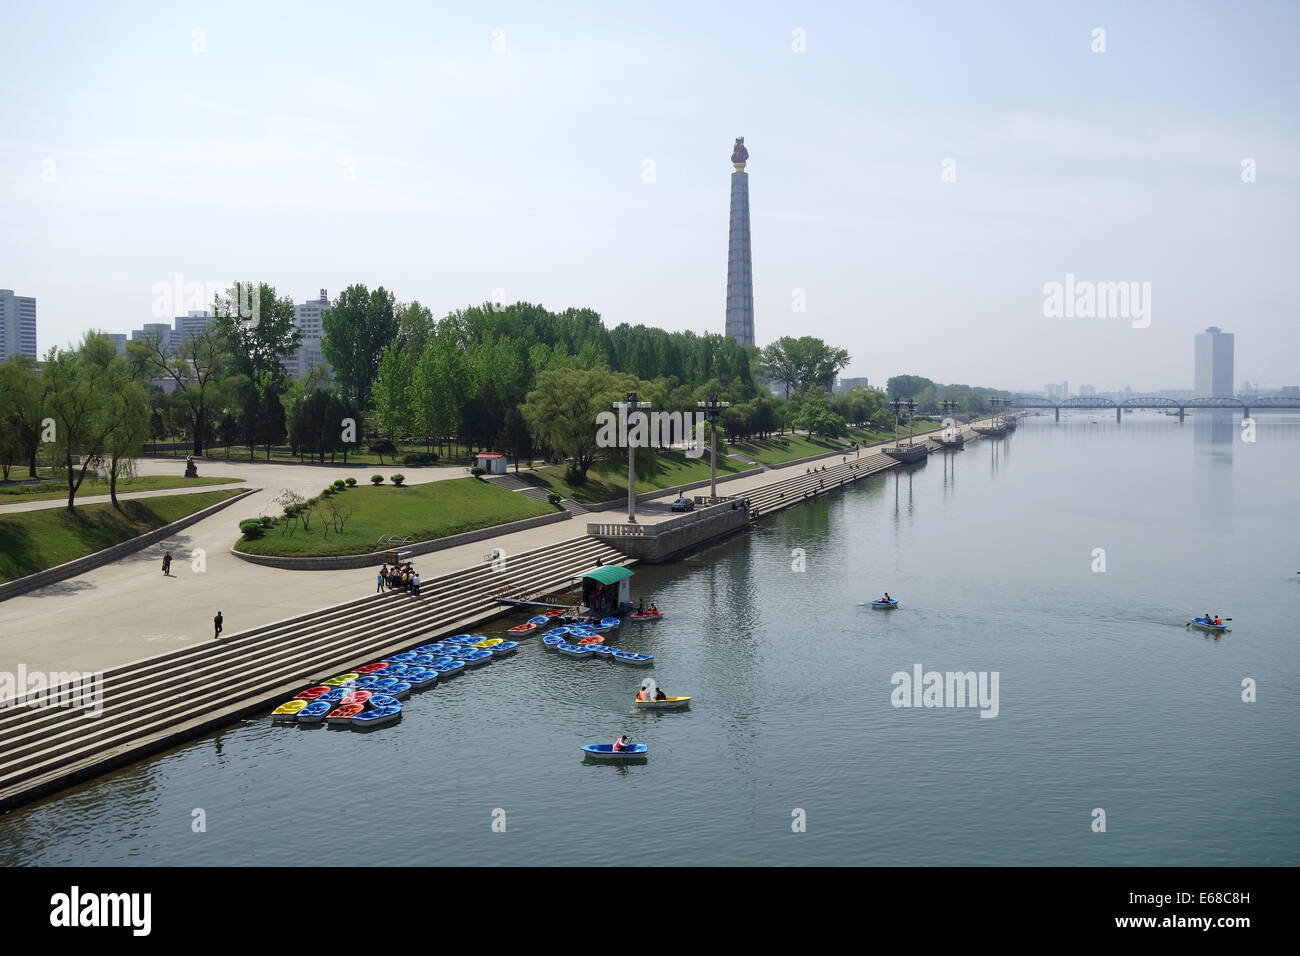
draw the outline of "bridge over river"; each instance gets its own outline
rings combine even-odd
[[[1248,399],[1207,397],[1178,400],[1157,396],[1131,397],[1118,402],[1105,397],[1077,397],[1058,402],[1034,396],[1015,395],[1009,400],[1012,409],[1053,408],[1058,422],[1061,409],[1093,410],[1114,408],[1117,422],[1121,421],[1122,411],[1136,409],[1177,410],[1179,422],[1183,421],[1187,409],[1204,409],[1241,411],[1245,417],[1250,417],[1252,411],[1300,411],[1300,397],[1255,397]]]

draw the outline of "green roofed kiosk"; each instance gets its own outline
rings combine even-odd
[[[577,576],[581,581],[582,604],[593,617],[620,615],[631,609],[629,579],[634,575],[630,569],[616,565],[604,565],[589,570]]]

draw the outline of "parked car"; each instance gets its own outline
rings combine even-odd
[[[692,498],[680,497],[671,505],[672,512],[685,512],[693,510],[694,504]]]

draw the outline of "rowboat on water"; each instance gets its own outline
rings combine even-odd
[[[395,723],[400,719],[402,712],[400,704],[398,704],[359,713],[353,716],[351,723],[353,729],[368,730]]]
[[[352,718],[363,711],[364,705],[355,703],[341,706],[332,711],[327,715],[326,720],[327,724],[335,726],[350,726]]]
[[[604,638],[599,635],[592,635],[592,636],[584,638],[577,642],[580,645],[589,645],[604,644]]]
[[[551,619],[562,615],[566,613],[568,609],[566,608],[553,608],[544,613],[542,616]]]
[[[646,612],[642,613],[633,613],[629,615],[629,618],[633,620],[655,620],[663,617],[663,611],[657,611],[653,613]]]
[[[1191,626],[1203,631],[1211,633],[1223,633],[1231,630],[1226,624],[1214,624],[1211,619],[1197,617],[1190,622]]]
[[[629,744],[624,751],[614,751],[613,744],[592,744],[581,747],[587,759],[611,761],[645,758],[648,754],[648,746],[644,744]]]
[[[322,684],[332,687],[339,687],[354,681],[360,676],[358,673],[347,673],[322,682]]]
[[[688,709],[693,697],[687,696],[682,697],[669,697],[657,700],[638,700],[634,702],[637,710],[662,711]]]
[[[493,655],[490,651],[482,650],[473,650],[461,658],[468,667],[477,667],[482,666],[490,661]]]
[[[576,645],[564,643],[556,646],[557,652],[564,656],[575,658],[590,658],[593,654],[593,650],[592,646]]]
[[[293,699],[282,704],[272,712],[272,723],[291,723],[295,721],[299,712],[306,708],[310,702],[304,699]]]
[[[444,679],[461,673],[465,668],[464,662],[456,660],[450,660],[436,665],[439,677]]]
[[[544,614],[542,615],[538,615],[528,619],[527,623],[533,623],[539,626],[543,626],[550,623],[551,619],[550,616]]]
[[[372,691],[368,690],[356,690],[346,695],[340,702],[341,705],[345,705],[355,703],[365,704],[373,695]]]
[[[899,603],[897,599],[892,600],[887,602],[882,600],[871,601],[869,605],[875,609],[887,610],[897,608]]]
[[[508,633],[519,635],[528,634],[538,629],[539,625],[531,621],[529,621],[513,627],[508,628]]]
[[[613,655],[616,649],[606,644],[594,644],[590,645],[583,645],[590,648],[595,656],[610,659]]]
[[[618,617],[611,616],[602,618],[600,622],[600,626],[602,629],[615,627],[622,623]]]
[[[312,701],[329,692],[331,688],[324,685],[319,685],[307,689],[296,695],[296,698],[304,699]]]
[[[333,705],[324,701],[318,700],[310,703],[297,714],[297,722],[302,725],[317,724],[323,722],[327,714],[333,709]]]
[[[543,648],[546,650],[555,650],[561,645],[567,644],[566,635],[551,634],[543,638]]]
[[[507,656],[517,652],[518,647],[518,643],[513,641],[503,641],[498,643],[490,649],[494,656]]]
[[[615,649],[612,653],[613,658],[618,662],[634,666],[647,666],[653,663],[654,659],[652,655],[638,653],[634,653]]]

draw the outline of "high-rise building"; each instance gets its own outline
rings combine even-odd
[[[1230,398],[1234,396],[1234,371],[1233,367],[1234,337],[1232,333],[1223,333],[1219,327],[1209,327],[1206,331],[1195,336],[1195,367],[1194,390],[1197,397]]]
[[[1096,388],[1089,385],[1080,385],[1078,391],[1079,397],[1096,397]]]
[[[141,329],[135,330],[131,333],[131,340],[156,339],[160,350],[164,356],[171,356],[173,352],[173,326],[166,323],[145,323]]]
[[[190,311],[184,316],[177,316],[175,319],[173,341],[179,343],[185,339],[200,336],[212,321],[213,317],[209,311]]]
[[[850,378],[837,379],[833,389],[834,393],[839,394],[856,387],[867,388],[869,385],[867,377],[848,377]]]
[[[114,343],[116,350],[118,354],[125,354],[128,340],[127,334],[118,333],[105,333],[105,337]]]
[[[302,379],[318,365],[324,364],[328,367],[323,355],[322,342],[323,338],[322,317],[331,309],[326,289],[321,289],[319,299],[295,305],[293,324],[302,334],[298,349],[290,355],[282,358],[282,365],[290,376]]]
[[[725,334],[747,348],[755,346],[748,178],[745,168],[749,155],[742,136],[735,141],[732,157],[734,169],[731,178],[730,216],[725,328]]]
[[[27,355],[34,359],[38,358],[36,326],[36,298],[17,296],[12,289],[0,289],[0,362],[16,355]]]
[[[1068,380],[1061,382],[1061,398],[1064,400],[1070,397],[1069,385]]]

